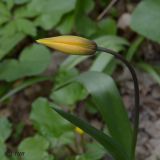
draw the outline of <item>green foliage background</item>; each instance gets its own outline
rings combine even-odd
[[[114,6],[106,17],[105,15],[102,20],[97,21],[97,17],[102,10],[109,4],[110,0],[99,0],[98,2],[93,0],[0,0],[0,81],[0,98],[1,106],[7,106],[12,100],[12,96],[30,86],[43,81],[47,81],[53,85],[46,97],[38,97],[32,103],[28,118],[34,130],[34,135],[29,135],[22,139],[20,137],[25,126],[25,122],[20,122],[14,127],[12,121],[7,117],[0,115],[0,160],[17,160],[17,157],[8,157],[4,154],[9,150],[8,145],[9,139],[14,137],[19,143],[14,150],[25,152],[24,160],[57,160],[65,158],[67,160],[95,160],[102,159],[106,154],[105,150],[101,145],[87,137],[84,143],[84,137],[74,132],[75,126],[64,119],[55,111],[51,107],[59,108],[59,107],[72,113],[76,113],[76,107],[79,101],[83,101],[86,107],[87,112],[93,116],[97,113],[97,108],[102,115],[104,121],[108,122],[113,118],[114,123],[108,124],[108,130],[105,126],[102,130],[108,133],[122,143],[124,148],[129,150],[130,143],[130,139],[132,132],[128,118],[123,111],[124,105],[119,99],[120,97],[112,81],[105,82],[107,74],[112,75],[116,68],[118,63],[114,60],[112,55],[104,54],[106,53],[97,54],[93,57],[85,56],[68,56],[60,65],[56,72],[47,77],[45,72],[51,64],[53,51],[41,45],[35,44],[35,40],[40,38],[68,34],[80,35],[95,41],[98,45],[109,48],[121,53],[139,69],[141,69],[149,74],[160,84],[160,71],[158,65],[152,65],[144,61],[137,53],[141,44],[148,39],[160,44],[160,0],[146,0],[139,2],[131,14],[130,32],[134,33],[136,38],[132,41],[121,34],[119,34],[119,30],[117,25],[118,11]],[[91,59],[92,63],[88,68],[89,72],[81,77],[81,70],[76,66],[90,58]],[[105,102],[99,96],[103,96],[107,93],[98,93],[109,87],[111,97],[105,98]],[[76,139],[78,135],[81,140],[81,147],[74,150],[77,144]],[[80,79],[66,85],[57,90],[58,87],[73,79]],[[118,119],[114,121],[114,117],[110,116],[108,111],[115,113]],[[105,103],[109,103],[112,110],[105,110]],[[120,134],[122,130],[116,131],[119,123],[125,132]],[[97,89],[94,84],[102,83],[106,87],[100,86]],[[120,106],[119,112],[116,112],[115,106]],[[116,99],[116,104],[110,103]],[[103,75],[99,75],[99,72],[103,72]],[[92,94],[92,99],[88,96]],[[95,75],[100,76],[97,79]]]

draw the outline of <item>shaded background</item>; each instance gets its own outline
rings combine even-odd
[[[77,84],[68,87],[56,93],[52,90],[55,86],[87,70],[97,71],[112,75],[116,82],[122,96],[130,118],[133,105],[133,87],[132,80],[128,71],[125,67],[113,59],[110,55],[104,54],[96,55],[91,57],[67,56],[35,43],[36,39],[67,34],[79,35],[94,40],[100,45],[117,51],[124,55],[135,67],[138,77],[140,86],[141,104],[140,127],[137,149],[137,160],[158,160],[160,157],[160,95],[160,30],[160,0],[147,0],[143,1],[135,0],[124,0],[118,1],[108,10],[106,14],[103,14],[110,4],[115,1],[103,0],[0,0],[0,7],[0,98],[0,159],[6,160],[7,159],[24,159],[17,156],[6,156],[5,153],[18,151],[29,152],[30,156],[26,155],[25,159],[34,160],[44,159],[91,160],[95,160],[102,159],[107,160],[112,159],[106,155],[104,149],[88,136],[79,134],[65,121],[56,114],[51,114],[48,102],[43,98],[37,97],[45,97],[59,104],[63,109],[71,111],[84,118],[99,129],[106,129],[99,115],[93,106],[85,90],[81,85]],[[46,109],[41,106],[46,106]]]

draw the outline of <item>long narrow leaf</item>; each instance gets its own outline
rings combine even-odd
[[[78,64],[87,59],[89,56],[84,56],[76,55],[72,55],[70,56],[61,64],[60,69],[66,69],[64,70],[69,69],[70,69],[74,67]]]
[[[86,122],[85,122],[82,120],[71,114],[65,112],[56,108],[52,107],[53,109],[63,117],[72,123],[76,126],[77,126],[83,130],[87,133],[94,138],[107,149],[107,150],[115,159],[116,160],[128,160],[128,158],[127,156],[119,144],[114,141],[113,138],[112,138],[108,136],[102,132],[93,127]]]
[[[98,72],[94,71],[90,71],[82,74],[76,78],[76,80],[84,85],[84,86],[92,96],[92,99],[95,105],[101,114],[108,128],[111,135],[116,141],[120,143],[122,147],[127,153],[129,157],[131,156],[132,136],[133,133],[132,130],[131,124],[129,120],[128,116],[121,98],[116,86],[112,78],[105,74]],[[73,79],[69,81],[62,85],[55,89],[57,90],[75,81]]]
[[[103,118],[105,122],[112,137],[118,142],[122,145],[123,149],[127,151],[128,155],[131,155],[132,137],[132,131],[131,124],[128,118],[128,116],[123,103],[122,99],[112,78],[105,74],[99,72],[95,72],[91,71],[93,72],[88,72],[81,74],[78,78],[77,76],[77,81],[83,84],[92,96],[93,101],[97,107]]]

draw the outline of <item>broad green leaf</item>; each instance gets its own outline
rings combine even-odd
[[[9,89],[11,90],[0,98],[0,102],[2,102],[18,92],[36,83],[37,83],[48,80],[50,79],[47,77],[35,77],[37,78],[32,78],[24,81],[20,84],[14,88],[13,89]]]
[[[15,35],[17,31],[16,25],[15,21],[11,21],[9,22],[1,29],[0,36],[1,36],[4,37],[2,36],[6,37],[10,37]]]
[[[49,154],[48,156],[47,150],[49,147],[49,143],[44,137],[37,135],[36,136],[27,138],[22,141],[19,146],[18,149],[20,152],[24,152],[24,154],[23,159],[26,160],[41,160],[48,159]]]
[[[71,12],[67,14],[61,19],[61,21],[56,28],[61,34],[67,34],[71,33],[72,30],[74,25],[74,16],[73,12]]]
[[[115,35],[117,31],[117,28],[115,20],[114,20],[111,18],[108,18],[104,19],[98,23],[98,27],[99,27],[96,33],[95,32],[96,36],[111,35]]]
[[[5,2],[8,9],[9,10],[11,10],[14,5],[14,0],[2,0]]]
[[[11,124],[8,120],[7,118],[1,117],[0,118],[0,141],[3,142],[10,136],[11,132]]]
[[[23,33],[27,35],[36,36],[36,28],[32,22],[26,19],[21,19],[23,18],[19,19],[16,19],[16,24],[18,31]]]
[[[23,50],[20,56],[19,61],[13,59],[2,61],[4,62],[0,63],[0,78],[1,80],[12,81],[25,76],[29,76],[36,75],[41,73],[46,70],[51,61],[51,56],[50,52],[46,47],[39,45],[33,45]]]
[[[91,36],[95,31],[97,28],[96,29],[96,24],[87,14],[89,9],[90,11],[94,5],[93,3],[94,2],[89,2],[89,0],[77,0],[75,12],[75,29],[79,34],[87,36]],[[91,5],[90,3],[91,3],[93,4]]]
[[[32,0],[32,2],[27,6],[31,9],[43,14],[44,13],[52,13],[56,14],[52,16],[56,16],[59,15],[60,11],[62,15],[65,13],[66,13],[74,9],[76,0],[66,0],[68,1],[60,0],[44,0],[46,1],[42,0]],[[42,5],[37,5],[40,4]],[[46,8],[45,10],[43,9]]]
[[[81,11],[85,13],[88,13],[92,11],[94,7],[95,3],[94,5],[95,2],[91,0],[84,0],[86,1],[82,0],[78,3],[77,1],[78,4],[83,6],[83,8],[81,8]],[[79,5],[79,7],[80,7],[80,6]]]
[[[77,126],[83,130],[88,134],[94,138],[115,158],[115,160],[128,160],[128,158],[126,154],[122,148],[121,148],[120,144],[115,141],[109,136],[108,136],[102,132],[93,127],[88,123],[80,119],[73,115],[58,109],[54,107],[53,106],[53,110],[54,110],[58,113],[63,117],[72,123],[76,126]]]
[[[73,83],[69,85],[56,91],[53,88],[52,94],[51,92],[50,98],[57,103],[60,104],[73,106],[76,102],[82,100],[87,96],[87,92],[86,91],[82,85],[78,83]],[[64,83],[70,79],[78,75],[78,71],[74,69],[70,69],[72,70],[60,70],[60,72],[56,75],[55,82],[55,87],[57,87],[59,85]]]
[[[76,31],[81,35],[89,37],[90,36],[94,34],[97,29],[96,27],[97,27],[95,23],[95,22],[85,15],[78,15],[75,22]]]
[[[70,123],[69,123],[61,117],[61,116],[51,109],[51,104],[44,98],[38,98],[32,105],[32,109],[30,117],[31,119],[34,123],[35,128],[43,135],[47,138],[60,138],[64,136],[65,136],[65,134],[73,129],[73,128]]]
[[[98,45],[99,46],[108,48],[114,50],[118,52],[122,50],[123,50],[124,46],[124,45],[128,45],[128,43],[125,39],[115,36],[104,36],[100,37],[95,40]],[[105,53],[102,53],[98,55],[96,59],[93,63],[90,69],[90,70],[95,71],[103,71],[106,67],[110,65],[110,61],[111,63],[113,59],[113,56],[112,55],[108,53],[109,54]]]
[[[76,0],[66,0],[68,1],[60,0],[32,0],[32,2],[28,5],[28,9],[29,7],[30,11],[32,11],[40,14],[40,17],[37,18],[35,22],[36,25],[41,27],[45,29],[50,29],[56,25],[59,22],[63,15],[73,10],[75,6]],[[37,5],[37,4],[41,4],[42,5]],[[45,11],[44,9],[45,7]]]
[[[55,91],[53,90],[52,94],[51,95],[51,99],[52,99],[58,104],[63,105],[61,104],[66,105],[71,105],[69,106],[75,105],[75,103],[86,98],[87,94],[87,93],[83,86],[78,83],[73,83],[59,90]]]
[[[78,0],[76,4],[76,8],[74,12],[71,12],[63,17],[61,20],[60,24],[56,27],[58,31],[59,31],[63,34],[67,34],[71,32],[74,27],[75,26],[76,26],[76,30],[80,33],[84,35],[88,35],[92,34],[94,32],[95,28],[95,23],[89,18],[88,18],[86,14],[87,14],[93,9],[94,5],[94,1],[88,0]],[[86,27],[82,26],[82,24],[88,26]],[[93,28],[94,26],[94,29],[91,28]],[[89,27],[90,26],[92,27]]]
[[[36,26],[39,26],[46,30],[49,30],[57,24],[60,20],[61,16],[60,17],[58,16],[54,16],[53,18],[53,15],[49,13],[45,13],[47,14],[43,14],[37,18],[35,22],[34,22]]]
[[[152,40],[156,41],[160,43],[160,29],[159,31],[160,25],[160,20],[159,22],[160,14],[160,0],[144,0],[140,2],[140,3],[136,8],[133,13],[131,20],[131,28],[135,31],[144,36]]]
[[[88,143],[86,147],[86,151],[87,150],[85,154],[82,156],[86,159],[91,160],[98,160],[102,158],[106,153],[106,149],[105,151],[104,147],[97,143],[93,142],[94,143]]]
[[[0,25],[4,24],[5,23],[10,20],[11,16],[11,14],[8,8],[7,9],[7,5],[6,5],[2,2],[0,0]]]
[[[17,44],[25,38],[25,35],[21,33],[17,33],[13,35],[8,37],[9,36],[0,37],[0,42],[1,40],[0,47],[0,59],[1,59],[9,53]]]
[[[36,12],[32,11],[30,11],[30,7],[29,9],[26,5],[21,7],[20,7],[15,10],[14,15],[15,18],[33,18],[37,16],[38,16],[40,15]]]
[[[2,2],[0,2],[0,13],[1,17],[6,16],[7,17],[11,17],[11,14],[6,5]]]
[[[63,68],[64,69],[60,69],[59,71],[55,76],[54,83],[56,84],[54,86],[55,88],[60,85],[71,79],[72,79],[78,75],[79,75],[79,73],[77,69],[75,68],[71,68],[70,70],[66,70]]]
[[[123,103],[116,86],[111,78],[105,74],[99,72],[95,72],[91,71],[93,72],[88,72],[81,74],[78,78],[77,76],[77,81],[83,84],[88,91],[92,96],[92,100],[101,114],[105,122],[112,137],[119,143],[120,143],[122,148],[127,152],[129,156],[131,156],[132,136],[132,130],[130,122],[128,118],[128,116]]]

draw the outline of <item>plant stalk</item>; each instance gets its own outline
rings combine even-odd
[[[133,115],[133,125],[134,129],[133,132],[132,149],[132,155],[133,153],[132,158],[134,160],[135,158],[135,151],[136,147],[137,139],[139,124],[139,115],[140,105],[139,88],[137,76],[135,71],[131,64],[121,55],[118,53],[112,50],[105,48],[101,47],[97,47],[97,51],[100,51],[108,53],[112,55],[116,58],[122,61],[127,67],[131,73],[134,84],[134,88],[135,92],[134,91],[135,97],[135,103]]]

